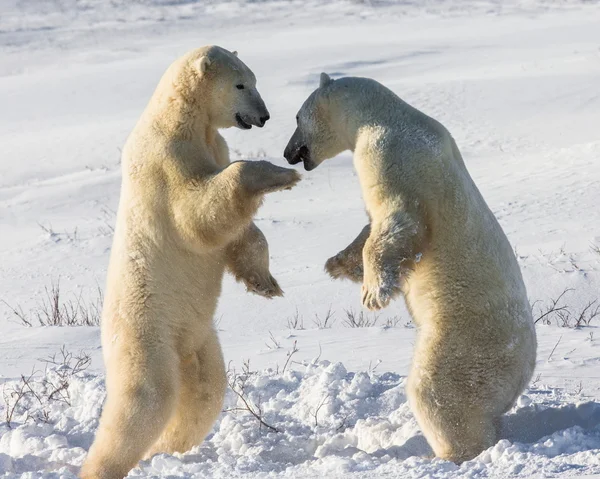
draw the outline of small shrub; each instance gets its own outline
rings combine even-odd
[[[600,317],[600,303],[596,300],[589,301],[581,310],[576,310],[569,306],[565,301],[565,296],[575,290],[567,288],[555,298],[546,303],[539,306],[534,314],[534,322],[546,325],[556,324],[561,327],[574,328],[580,328],[589,325],[595,318]],[[541,301],[536,301],[532,306],[533,311],[540,302]]]
[[[370,317],[362,311],[358,313],[351,309],[345,311],[346,318],[344,319],[343,323],[346,327],[355,328],[371,327],[376,326],[379,319],[379,315],[374,315]]]
[[[11,311],[16,318],[25,326],[32,327],[37,323],[41,326],[99,326],[101,317],[103,298],[102,290],[98,287],[96,297],[90,302],[85,301],[81,290],[78,296],[74,295],[74,299],[66,299],[61,295],[60,282],[52,283],[49,289],[45,286],[45,295],[37,306],[26,314],[20,305],[14,307],[2,299],[2,301]]]
[[[50,422],[50,413],[49,408],[53,402],[61,402],[70,406],[71,402],[69,387],[74,376],[86,370],[91,363],[91,357],[87,353],[82,351],[76,354],[71,353],[63,346],[59,352],[41,361],[45,363],[44,372],[34,369],[28,376],[22,375],[20,381],[10,386],[5,385],[3,389],[4,411],[5,421],[8,427],[12,429],[12,423],[17,417],[24,422]]]

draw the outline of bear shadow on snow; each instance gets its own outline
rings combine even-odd
[[[578,404],[568,404],[558,407],[545,407],[538,405],[532,405],[518,409],[513,413],[501,417],[498,440],[506,439],[512,443],[532,444],[547,436],[575,427],[579,427],[585,430],[591,430],[600,426],[600,403],[592,401]],[[399,460],[404,460],[412,456],[423,457],[433,457],[434,454],[425,437],[420,433],[409,438],[403,445],[379,449],[370,454],[376,457],[382,457],[388,455]]]
[[[600,425],[600,403],[594,402],[586,402],[578,404],[569,404],[558,407],[542,408],[538,405],[532,405],[519,409],[513,414],[506,415],[501,419],[500,434],[500,439],[506,439],[512,442],[531,443],[557,432],[577,426],[589,430]]]

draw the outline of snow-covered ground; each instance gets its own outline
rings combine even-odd
[[[300,104],[317,85],[319,74],[371,76],[392,88],[405,100],[444,123],[454,135],[470,171],[515,248],[537,316],[568,287],[559,305],[576,315],[600,293],[600,222],[600,3],[580,0],[454,1],[397,2],[382,0],[345,2],[268,0],[243,2],[87,0],[32,1],[0,0],[0,301],[0,352],[0,477],[73,478],[93,437],[105,390],[97,327],[23,327],[8,307],[19,308],[33,320],[52,283],[58,284],[65,299],[80,297],[92,304],[105,277],[120,180],[119,151],[165,68],[186,50],[211,42],[235,50],[255,72],[272,117],[265,130],[225,131],[234,157],[266,157],[279,164]],[[207,442],[184,455],[155,457],[130,473],[132,477],[252,478],[281,476],[297,478],[458,477],[600,477],[600,316],[578,329],[560,327],[559,315],[548,315],[552,325],[538,323],[538,363],[533,383],[506,418],[500,443],[460,466],[434,459],[406,403],[404,390],[415,334],[402,301],[394,302],[370,328],[348,328],[346,310],[359,315],[359,286],[330,280],[323,271],[324,261],[353,239],[366,220],[355,173],[347,153],[308,174],[293,191],[269,196],[256,221],[270,241],[273,271],[287,295],[271,302],[248,294],[228,277],[217,316],[225,356],[247,401],[276,432],[259,423],[231,390],[223,414]],[[76,355],[81,351],[91,356],[91,366],[72,376],[66,367],[25,380],[63,347]],[[14,392],[30,386],[13,411]],[[66,376],[70,386],[47,399]],[[331,310],[330,328],[320,328]],[[3,422],[11,412],[11,428]]]

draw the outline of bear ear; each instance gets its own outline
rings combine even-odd
[[[238,52],[236,51],[232,51],[232,54],[237,57],[238,56]]]
[[[319,87],[321,88],[325,87],[334,81],[329,77],[329,75],[324,72],[322,72],[320,76],[320,83]]]
[[[201,74],[206,72],[210,66],[211,64],[211,60],[206,55],[199,58],[194,61],[194,66],[197,72]]]

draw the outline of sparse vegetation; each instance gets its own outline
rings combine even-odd
[[[316,313],[313,322],[318,329],[327,329],[331,328],[334,323],[335,323],[336,319],[332,310],[331,305],[328,310],[323,317],[319,317]]]
[[[369,327],[373,327],[379,324],[384,328],[394,328],[401,324],[404,319],[400,316],[395,316],[389,317],[382,322],[380,321],[381,316],[377,314],[369,313],[362,311],[356,312],[352,309],[344,309],[344,318],[341,323],[346,327],[354,328]],[[337,319],[331,305],[323,317],[316,314],[312,322],[319,329],[329,329],[334,325]],[[305,330],[304,319],[296,308],[295,314],[287,319],[287,327],[291,330]],[[404,324],[405,327],[410,326],[411,320],[409,317]]]
[[[281,346],[280,342],[276,339],[271,331],[269,331],[269,341],[265,343],[268,349],[279,349],[282,347]]]
[[[384,328],[392,328],[396,327],[401,323],[402,319],[400,316],[394,316],[390,318],[385,319]],[[405,324],[405,326],[409,324],[410,320]]]
[[[56,243],[60,242],[61,240],[65,239],[70,242],[75,242],[79,239],[78,236],[78,230],[76,226],[72,232],[66,231],[62,233],[59,233],[55,231],[50,223],[47,225],[37,222],[38,226],[46,233],[47,233],[50,239]]]
[[[61,292],[59,279],[56,283],[52,282],[50,288],[45,287],[45,293],[38,305],[27,313],[23,309],[20,305],[13,306],[5,300],[1,300],[9,309],[21,324],[30,327],[35,325],[46,326],[99,326],[103,300],[102,290],[98,287],[94,298],[90,301],[85,301],[82,290],[71,299],[64,297]]]
[[[319,425],[318,421],[318,417],[319,413],[323,406],[327,405],[331,400],[331,398],[329,395],[325,395],[321,400],[315,409],[310,411],[314,419],[314,426],[316,429]]]
[[[293,355],[297,353],[299,350],[297,347],[297,341],[294,341],[293,346],[291,350],[287,352],[287,358],[285,363],[281,372],[281,374],[283,374],[288,366]]]
[[[540,323],[546,325],[554,324],[561,327],[572,328],[578,328],[588,326],[595,318],[600,317],[600,303],[596,300],[592,300],[586,303],[584,307],[578,310],[570,306],[566,303],[565,296],[569,293],[575,290],[567,288],[555,298],[550,300],[545,304],[540,301],[536,301],[532,306],[532,311],[534,311],[534,321],[536,324]]]
[[[379,315],[374,314],[372,315],[365,314],[365,312],[361,311],[357,313],[354,310],[350,309],[345,311],[346,317],[343,322],[344,325],[351,328],[355,328],[372,327],[376,326],[379,320]]]
[[[260,428],[264,427],[274,432],[281,432],[278,428],[274,427],[265,420],[261,404],[260,396],[256,402],[249,397],[248,388],[248,380],[254,373],[250,371],[249,361],[245,361],[242,368],[242,372],[238,373],[233,369],[228,369],[227,374],[227,379],[229,387],[237,397],[243,406],[225,409],[223,412],[236,412],[245,411],[250,413],[260,424]]]
[[[104,236],[112,236],[114,233],[114,224],[116,220],[116,211],[115,211],[107,206],[102,206],[101,209],[102,219],[103,225],[99,229],[100,234]]]
[[[297,308],[296,308],[294,316],[288,318],[287,323],[288,328],[292,330],[304,330],[304,321]]]
[[[45,366],[43,372],[34,368],[28,376],[22,375],[20,381],[15,385],[3,388],[4,412],[5,421],[8,427],[12,429],[12,424],[20,410],[25,410],[20,414],[23,422],[50,422],[49,406],[54,402],[61,402],[71,406],[71,397],[69,391],[69,386],[74,376],[86,370],[91,363],[91,358],[87,353],[82,351],[76,354],[69,352],[64,345],[57,354],[43,360]]]

